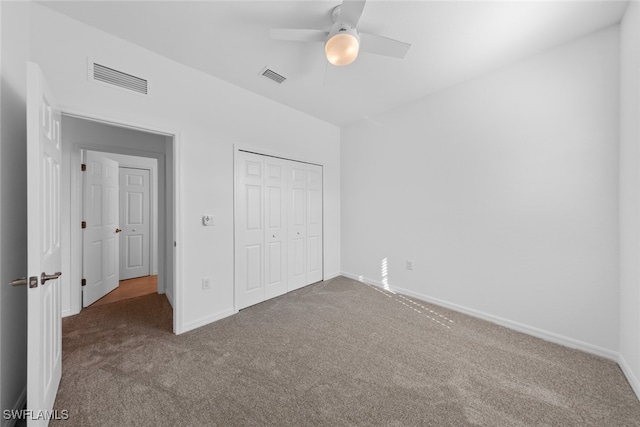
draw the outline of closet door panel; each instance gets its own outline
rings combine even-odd
[[[287,204],[290,215],[288,225],[288,263],[289,267],[288,282],[288,290],[293,290],[307,285],[306,274],[306,204],[307,178],[306,164],[297,162],[288,161],[289,192],[289,196]]]
[[[306,285],[323,280],[323,201],[323,186],[322,167],[317,165],[307,165],[307,183],[306,200],[307,214],[306,235],[307,251],[306,276]]]
[[[261,271],[262,267],[262,249],[261,245],[249,245],[245,247],[246,271],[246,276],[244,282],[245,284],[244,289],[246,293],[255,292],[259,293],[259,291],[262,286],[262,275]]]
[[[238,152],[236,171],[237,175],[236,234],[236,280],[238,304],[238,310],[263,301],[265,297],[264,274],[264,238],[265,234],[264,219],[264,182],[265,168],[263,156],[242,152]]]
[[[287,216],[285,200],[286,182],[286,161],[269,157],[265,157],[265,243],[265,300],[287,293],[287,257],[286,249],[287,239]]]

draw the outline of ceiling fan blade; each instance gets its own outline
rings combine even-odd
[[[383,36],[359,32],[360,40],[360,50],[370,53],[392,57],[399,58],[403,58],[406,54],[411,46],[411,44],[388,38]]]
[[[354,27],[357,26],[359,20],[362,14],[366,1],[367,0],[343,0],[343,1],[338,19],[340,22],[353,25]]]
[[[271,39],[292,41],[313,42],[325,42],[329,33],[328,31],[311,29],[270,29]]]

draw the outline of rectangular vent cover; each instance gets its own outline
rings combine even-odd
[[[93,63],[93,75],[92,73],[93,80],[105,83],[142,94],[147,95],[149,94],[149,89],[148,80],[128,74],[105,66],[97,63]]]
[[[286,77],[283,76],[279,74],[268,68],[265,68],[261,73],[261,75],[274,81],[279,84],[280,84],[286,80]]]

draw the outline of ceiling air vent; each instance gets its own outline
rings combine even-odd
[[[261,75],[265,77],[274,81],[279,84],[283,83],[286,79],[287,78],[279,74],[268,68],[266,68],[262,70]]]
[[[149,95],[149,84],[148,80],[99,64],[91,62],[90,73],[90,79],[94,81],[112,85],[127,90],[139,93],[145,95]]]

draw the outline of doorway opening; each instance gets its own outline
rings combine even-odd
[[[83,258],[83,282],[82,307],[92,307],[157,292],[158,265],[157,260],[158,224],[158,181],[158,159],[87,150],[81,150],[82,166]],[[138,136],[134,133],[128,133],[131,142]]]
[[[62,139],[63,167],[62,198],[64,222],[62,236],[69,243],[62,246],[70,249],[63,254],[63,264],[68,263],[70,273],[62,292],[63,316],[78,314],[83,308],[99,301],[107,304],[110,298],[133,297],[148,293],[149,288],[154,293],[164,294],[172,307],[174,306],[175,284],[175,248],[174,135],[63,113]],[[86,176],[94,166],[98,176],[109,168],[95,159],[96,155],[111,162],[111,183],[98,180],[85,185]],[[85,299],[89,284],[95,285],[110,275],[113,288],[91,301]],[[93,225],[99,223],[106,235],[100,243],[100,238],[87,241],[85,234],[92,224],[87,218],[93,215]],[[84,259],[92,250],[97,253],[111,251],[111,257],[103,257],[98,261]],[[122,282],[122,288],[112,296],[113,289],[119,288]],[[99,214],[94,210],[108,208]],[[173,323],[176,332],[175,309]]]

